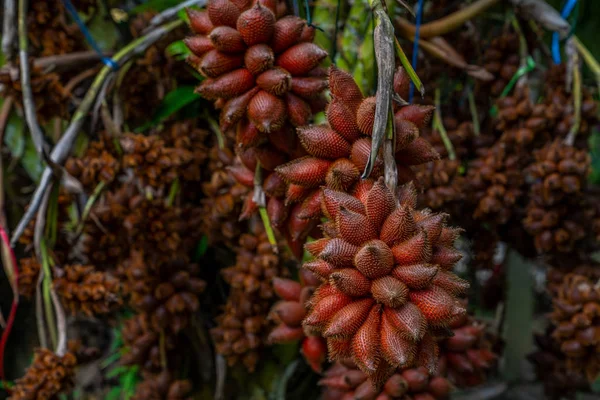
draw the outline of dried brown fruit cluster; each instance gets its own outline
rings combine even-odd
[[[198,278],[199,268],[198,264],[191,264],[183,259],[175,259],[177,253],[172,254],[172,259],[168,262],[158,263],[150,257],[140,251],[132,250],[130,257],[126,260],[123,267],[126,272],[128,280],[127,284],[130,297],[129,302],[136,311],[148,314],[153,328],[156,332],[171,331],[176,334],[188,325],[193,315],[200,307],[198,296],[204,291],[206,283]]]
[[[124,84],[119,86],[119,94],[125,106],[124,111],[125,117],[128,121],[141,122],[148,120],[148,116],[153,114],[166,94],[174,89],[174,82],[169,71],[169,60],[165,54],[165,46],[158,46],[156,45],[149,48],[142,57],[135,60],[125,76],[128,77],[135,77],[135,84]]]
[[[152,374],[146,373],[142,382],[137,385],[135,395],[131,398],[134,400],[161,400],[165,399],[172,400],[188,400],[192,399],[191,394],[193,383],[188,380],[177,380],[172,378],[171,373],[167,371],[156,374]]]
[[[573,274],[567,274],[557,292],[557,296],[553,298],[553,312],[550,318],[554,325],[552,337],[558,344],[566,359],[566,368],[576,373],[584,375],[589,382],[593,382],[600,372],[600,354],[597,349],[600,342],[600,289],[595,282],[585,276]]]
[[[536,147],[542,145],[551,138],[552,120],[553,112],[552,108],[543,103],[534,105],[530,97],[530,90],[526,87],[517,87],[512,95],[501,98],[497,102],[498,114],[494,121],[496,130],[500,135],[500,140],[508,145],[520,148],[527,148]]]
[[[118,279],[113,276],[110,272],[96,271],[93,266],[75,265],[67,265],[60,269],[55,269],[53,284],[56,291],[60,297],[64,306],[73,314],[82,313],[88,316],[106,314],[116,309],[122,304],[121,293],[121,285]]]
[[[273,278],[286,275],[287,270],[283,264],[283,259],[274,253],[260,220],[254,218],[250,222],[249,232],[240,236],[236,260],[236,264],[222,271],[225,281],[232,287],[223,313],[217,319],[218,326],[211,331],[216,344],[216,350],[225,357],[229,365],[241,363],[252,372],[255,368],[260,356],[260,351],[266,343],[266,338],[273,325],[268,318],[269,311],[276,298],[272,283]]]
[[[588,223],[587,214],[594,210],[586,210],[583,193],[590,168],[590,158],[586,150],[579,150],[558,140],[549,143],[541,149],[534,151],[535,162],[530,165],[526,171],[528,178],[532,182],[529,191],[529,203],[526,210],[527,214],[522,224],[529,234],[533,235],[536,248],[540,253],[549,254],[556,252],[570,252],[574,250],[577,243],[586,237],[586,227]]]
[[[28,257],[19,258],[19,273],[18,284],[19,294],[29,299],[32,298],[36,291],[37,283],[41,267],[35,256]]]
[[[120,171],[121,167],[121,161],[114,155],[118,154],[114,148],[113,140],[106,131],[99,134],[101,140],[91,142],[86,151],[81,157],[68,159],[65,166],[67,172],[80,181],[86,190],[91,191],[101,182],[105,184],[109,184],[113,182]]]
[[[466,182],[465,178],[461,173],[462,166],[460,162],[456,160],[443,159],[438,161],[418,166],[416,170],[417,179],[416,179],[422,191],[419,195],[419,204],[437,211],[448,211],[455,210],[458,202],[466,199]],[[455,216],[455,213],[450,214]]]
[[[465,159],[467,155],[471,152],[472,142],[477,138],[474,132],[472,120],[462,120],[457,117],[444,117],[442,122],[447,132],[448,139],[449,139],[453,146],[458,159]],[[448,158],[448,152],[444,144],[441,136],[437,130],[428,127],[422,130],[422,135],[434,148],[440,155],[442,159]]]
[[[452,322],[450,327],[453,333],[452,337],[445,339],[441,345],[441,358],[438,373],[443,376],[447,376],[449,380],[459,387],[468,387],[480,385],[487,380],[487,376],[495,365],[498,357],[493,351],[494,339],[486,330],[486,325],[464,314]]]
[[[558,64],[550,67],[547,72],[545,79],[547,83],[544,103],[552,112],[547,116],[552,119],[554,137],[566,137],[573,127],[575,122],[574,101],[572,93],[566,89],[567,73],[565,64]],[[581,107],[581,116],[577,133],[577,143],[578,147],[587,147],[586,141],[593,125],[598,122],[597,113],[598,105],[589,89],[584,86],[581,88],[582,92]]]
[[[62,1],[58,0],[49,0],[51,1],[35,2],[32,3],[27,16],[27,26],[28,38],[33,48],[31,54],[39,56],[50,56],[71,53],[77,51],[83,51],[87,49],[83,36],[76,25],[68,25],[69,17]],[[79,11],[86,12],[88,8],[85,3],[92,3],[84,1],[77,1],[77,6],[84,6]]]
[[[9,398],[10,400],[47,399],[59,399],[58,394],[66,392],[72,388],[74,384],[75,367],[77,363],[75,356],[71,353],[60,356],[46,349],[39,348],[35,350],[34,360],[23,377],[17,380],[11,396]]]
[[[324,386],[323,400],[375,399],[380,400],[441,400],[449,398],[452,387],[451,383],[445,378],[441,376],[431,376],[426,369],[422,367],[418,368],[393,371],[392,375],[387,377],[381,388],[377,388],[371,385],[366,374],[357,367],[352,361],[345,360],[336,363],[325,372],[324,378],[320,380],[319,385]]]
[[[109,191],[96,202],[90,214],[91,218],[85,223],[84,230],[84,235],[82,239],[82,250],[89,263],[99,268],[114,268],[123,259],[128,256],[127,250],[123,244],[127,242],[127,236],[126,232],[123,228],[123,220],[128,214],[129,205],[129,200],[133,193],[134,188],[130,185],[125,185]]]
[[[545,395],[551,400],[558,400],[566,398],[574,398],[577,392],[590,392],[590,385],[585,375],[568,367],[565,355],[561,352],[559,343],[551,337],[551,328],[544,334],[538,334],[534,335],[535,342],[537,346],[536,351],[528,355],[528,359],[534,366],[537,378],[543,383]]]
[[[522,173],[522,159],[518,154],[514,154],[509,147],[502,142],[498,142],[469,164],[469,168],[466,177],[469,193],[476,207],[473,214],[473,218],[501,225],[506,224],[517,210],[517,206],[523,193],[524,179]]]
[[[207,169],[210,173],[208,180],[202,183],[202,191],[204,195],[202,202],[203,210],[202,231],[206,233],[212,244],[224,243],[231,248],[235,247],[242,230],[245,225],[238,220],[242,210],[243,204],[249,192],[249,188],[239,183],[230,172],[229,168],[234,167],[235,157],[228,145],[221,149],[217,142],[210,149]]]
[[[303,265],[325,281],[316,291],[310,302],[310,311],[304,322],[305,328],[321,333],[327,340],[330,359],[352,358],[361,370],[371,377],[375,385],[382,384],[398,367],[423,366],[432,371],[436,368],[439,351],[437,340],[455,317],[466,312],[456,297],[464,293],[470,285],[450,272],[462,255],[452,246],[460,230],[445,226],[446,215],[416,210],[416,193],[413,186],[407,185],[394,194],[384,184],[382,177],[376,182],[364,180],[354,195],[325,189],[323,197],[323,208],[329,220],[323,227],[327,237],[308,244],[306,248],[316,259]]]
[[[120,362],[124,365],[138,365],[143,371],[154,372],[160,372],[163,366],[161,359],[160,340],[160,332],[156,331],[151,322],[148,314],[143,313],[135,315],[124,321],[121,333],[125,347],[128,351],[123,354]],[[174,337],[171,335],[165,335],[164,342],[164,349],[169,355],[175,347]]]
[[[64,87],[61,81],[61,77],[56,73],[50,72],[45,72],[38,68],[31,68],[31,88],[33,95],[37,117],[42,123],[47,122],[58,116],[64,118],[68,116],[67,102],[67,98]],[[15,100],[17,105],[22,108],[22,91],[20,78],[13,80],[9,74],[0,74],[0,82],[3,87],[1,92],[3,98],[11,98]]]
[[[140,134],[125,134],[120,140],[123,151],[123,167],[128,168],[133,170],[135,175],[143,186],[149,185],[154,188],[164,188],[178,178],[180,170],[189,168],[193,160],[193,154],[188,150],[184,148],[172,148],[165,146],[165,142],[158,136],[154,135],[148,136]],[[199,179],[199,169],[195,177]]]
[[[483,57],[484,63],[483,65],[485,69],[493,74],[496,79],[486,84],[490,93],[493,97],[498,97],[502,92],[517,71],[520,65],[519,52],[519,38],[517,34],[509,31],[504,33],[500,36],[494,38],[484,52]]]

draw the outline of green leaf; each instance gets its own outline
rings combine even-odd
[[[106,396],[106,399],[109,400],[117,400],[121,398],[121,393],[122,391],[120,387],[113,387]]]
[[[120,38],[118,30],[111,17],[109,16],[104,7],[100,7],[101,12],[94,13],[93,18],[87,22],[87,25],[91,35],[97,43],[101,50],[108,51],[115,48]]]
[[[40,159],[39,158],[35,148],[35,146],[30,136],[27,136],[25,140],[25,147],[21,163],[23,167],[29,176],[34,182],[38,182],[42,173],[44,168]]]
[[[172,91],[167,94],[159,106],[152,120],[135,130],[137,132],[142,132],[160,123],[185,106],[200,99],[199,95],[195,93],[195,89],[193,86],[185,85],[186,86],[181,86]]]
[[[112,364],[117,361],[121,358],[121,353],[117,351],[116,352],[109,356],[101,362],[100,366],[103,368],[106,368]]]
[[[167,46],[166,51],[168,55],[173,57],[178,60],[184,60],[192,53],[182,40],[174,42]]]
[[[190,22],[186,9],[180,9],[177,14],[179,19],[182,20],[188,25],[190,24]]]
[[[591,389],[593,393],[600,393],[600,375],[598,376],[597,376],[593,383],[591,385]]]
[[[287,386],[288,382],[293,375],[299,364],[299,360],[297,359],[289,364],[288,364],[283,374],[278,381],[273,396],[269,396],[275,400],[285,400],[286,396]]]
[[[115,378],[121,375],[126,373],[129,368],[130,367],[124,366],[118,366],[114,368],[107,372],[106,377],[109,378]]]
[[[19,118],[15,113],[12,113],[7,123],[4,136],[4,143],[8,148],[11,154],[14,159],[19,159],[22,157],[25,150],[25,131],[24,126],[23,119]]]
[[[195,261],[199,261],[205,254],[208,248],[208,239],[207,235],[203,235],[200,240],[196,248],[195,257]]]

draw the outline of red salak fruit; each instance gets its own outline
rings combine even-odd
[[[311,298],[309,312],[303,322],[305,328],[320,332],[326,338],[330,360],[352,358],[356,365],[377,384],[381,384],[398,368],[423,366],[433,373],[439,356],[437,340],[445,335],[451,322],[466,311],[457,298],[467,291],[469,284],[452,273],[453,266],[463,256],[452,246],[461,229],[446,227],[446,214],[435,214],[427,210],[416,210],[416,193],[413,184],[404,185],[395,195],[384,184],[383,177],[374,182],[362,184],[354,195],[328,189],[323,190],[322,209],[330,220],[322,227],[326,237],[306,245],[306,249],[316,258],[303,266],[323,280]]]
[[[297,134],[308,155],[293,160],[275,169],[286,181],[290,186],[285,201],[289,203],[303,201],[299,218],[313,219],[321,217],[320,198],[323,187],[341,191],[352,191],[364,169],[371,150],[371,139],[375,109],[375,97],[364,98],[351,75],[332,66],[329,72],[329,83],[332,99],[327,108],[328,124],[297,127]],[[428,124],[433,112],[432,106],[410,105],[403,107],[397,107],[394,120],[396,129],[396,158],[400,183],[405,183],[416,178],[410,166],[426,163],[439,158],[438,154],[428,142],[419,136],[419,130]],[[383,174],[383,161],[380,155],[376,162],[372,177],[377,178]],[[396,87],[404,93],[403,80],[406,74],[400,68],[396,74]]]
[[[374,387],[371,383],[368,376],[362,371],[351,360],[344,360],[333,365],[325,372],[325,377],[319,381],[319,385],[324,387],[323,400],[352,400],[357,399],[390,400],[426,399],[443,400],[449,397],[452,387],[449,381],[441,376],[431,376],[425,368],[396,370],[378,387]]]
[[[328,84],[318,67],[328,53],[312,42],[315,30],[299,17],[278,15],[274,2],[259,0],[251,1],[209,0],[206,12],[188,10],[190,25],[196,35],[184,40],[192,53],[188,62],[207,78],[197,88],[198,93],[210,100],[215,100],[222,109],[220,117],[221,129],[226,131],[242,119],[253,124],[259,135],[266,138],[266,134],[279,131],[289,121],[293,126],[307,125],[312,115],[312,109],[321,103],[317,101]]]
[[[319,282],[318,278],[308,270],[302,270],[301,275],[301,283],[292,280],[277,277],[273,279],[273,287],[276,294],[282,299],[273,306],[270,312],[270,317],[278,324],[270,333],[268,339],[269,343],[288,343],[302,340],[301,352],[307,362],[316,373],[322,373],[322,365],[327,357],[327,347],[325,341],[322,337],[305,332],[302,326],[302,321],[307,314],[306,304]]]
[[[451,322],[450,326],[454,336],[445,339],[441,344],[440,368],[457,387],[470,387],[482,384],[486,381],[488,374],[492,371],[496,364],[498,356],[493,349],[498,340],[495,334],[486,330],[486,325],[467,315],[461,315]]]

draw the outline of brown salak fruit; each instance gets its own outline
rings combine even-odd
[[[424,366],[431,371],[435,370],[439,353],[437,339],[444,336],[450,323],[466,311],[457,298],[468,290],[469,284],[452,273],[453,266],[463,256],[452,246],[461,229],[446,227],[444,214],[434,214],[427,210],[416,210],[416,192],[412,184],[401,187],[395,197],[380,178],[376,183],[366,181],[361,191],[353,195],[328,189],[324,191],[322,203],[330,220],[322,226],[327,237],[307,244],[306,248],[316,259],[303,265],[325,281],[310,299],[310,311],[303,323],[306,328],[320,333],[326,338],[331,361],[351,357],[362,371],[370,377],[375,385],[381,385],[398,367]]]
[[[300,283],[290,279],[275,277],[272,282],[274,291],[282,299],[271,308],[269,317],[278,324],[270,333],[268,339],[269,343],[286,343],[302,341],[301,352],[307,362],[316,373],[322,373],[322,365],[327,357],[327,348],[325,340],[319,335],[306,334],[302,326],[302,322],[308,311],[306,306],[307,302],[320,282],[314,274],[303,268],[300,272]]]
[[[157,374],[147,373],[143,374],[143,380],[137,385],[135,393],[131,400],[161,400],[165,399],[172,400],[187,400],[192,399],[192,393],[193,385],[191,381],[187,380],[175,380],[167,369]]]
[[[591,168],[591,161],[587,150],[580,150],[574,147],[565,145],[562,141],[557,140],[534,152],[535,161],[526,170],[526,176],[529,181],[533,182],[529,188],[529,202],[526,209],[526,216],[523,220],[523,225],[527,232],[534,237],[535,248],[538,252],[546,254],[571,252],[579,241],[585,238],[590,214],[594,215],[594,210],[586,206],[585,197],[586,181]]]
[[[454,335],[446,339],[440,344],[441,352],[439,370],[440,374],[448,377],[457,387],[473,387],[484,383],[487,379],[488,375],[496,364],[499,355],[494,353],[493,347],[499,339],[493,333],[486,331],[486,325],[472,317],[466,315],[462,315],[453,320],[450,326]]]
[[[370,382],[367,375],[362,371],[351,361],[344,360],[334,364],[325,372],[324,377],[319,381],[319,385],[324,387],[323,400],[342,400],[365,399],[388,400],[442,400],[448,398],[452,389],[452,385],[447,379],[440,375],[433,376],[423,367],[404,370],[400,369],[393,371],[392,375],[388,377],[380,388],[373,387]]]
[[[453,215],[450,211],[459,207],[460,202],[465,199],[465,178],[460,172],[461,162],[457,160],[442,159],[427,164],[419,165],[415,170],[417,177],[417,181],[423,191],[419,194],[419,204],[437,211],[446,211]]]
[[[32,298],[36,291],[40,269],[40,265],[35,256],[25,257],[19,259],[19,270],[18,285],[19,295],[23,296],[29,299]]]
[[[154,330],[159,332],[166,330],[177,333],[187,327],[194,314],[199,310],[200,304],[198,296],[204,291],[206,283],[198,278],[199,272],[199,266],[174,257],[167,263],[157,263],[155,259],[151,259],[152,255],[145,255],[142,251],[132,250],[130,258],[124,262],[123,268],[127,275],[127,282],[130,294],[130,304],[136,311],[148,313]]]
[[[367,163],[371,148],[371,138],[375,109],[375,97],[364,98],[351,75],[332,66],[329,73],[329,84],[332,96],[326,112],[329,124],[304,126],[297,129],[297,133],[308,155],[289,162],[275,169],[289,185],[286,196],[286,203],[302,202],[298,213],[298,219],[315,219],[321,216],[321,199],[324,187],[335,190],[350,191],[354,190]],[[439,158],[438,154],[428,142],[419,137],[419,130],[428,124],[434,110],[431,106],[411,105],[398,109],[394,119],[396,130],[396,158],[400,183],[405,183],[416,178],[411,166],[425,163]],[[371,176],[376,179],[383,174],[383,160],[380,155],[375,162],[375,168]],[[401,81],[404,74],[403,70],[399,70],[395,77],[397,82]],[[301,236],[301,232],[293,232],[293,236]]]
[[[53,283],[55,289],[66,309],[73,314],[82,313],[88,316],[106,314],[116,309],[122,304],[121,293],[121,285],[118,279],[109,272],[95,270],[94,266],[88,265],[67,265],[56,274]]]
[[[273,322],[267,318],[270,310],[276,300],[273,281],[277,277],[287,276],[287,269],[283,255],[274,254],[260,218],[256,216],[249,221],[248,233],[242,234],[239,238],[239,245],[236,252],[236,264],[221,271],[224,279],[231,287],[223,312],[216,318],[217,326],[210,331],[214,340],[216,352],[222,355],[230,366],[241,364],[252,372],[260,360],[263,349],[267,342],[267,337],[273,326]]]
[[[504,142],[498,142],[491,147],[485,150],[480,156],[469,163],[466,179],[470,202],[474,203],[475,209],[473,215],[475,219],[495,225],[501,225],[506,224],[517,210],[517,206],[523,195],[523,187],[525,183],[522,171],[526,164],[523,153],[516,152],[514,147],[507,146]]]
[[[18,379],[9,398],[11,400],[44,399],[56,399],[60,393],[68,392],[74,385],[75,368],[77,361],[73,353],[67,352],[64,356],[60,356],[47,349],[38,348],[35,351],[34,359],[22,378]]]
[[[554,327],[549,327],[543,334],[535,334],[534,339],[537,347],[535,351],[527,356],[528,360],[533,364],[536,376],[539,381],[543,383],[544,389],[544,393],[549,400],[559,400],[569,398],[575,398],[577,392],[591,392],[590,385],[585,375],[581,372],[575,371],[567,367],[567,359],[561,351],[559,343],[551,337],[551,333]]]
[[[550,318],[554,326],[552,337],[558,344],[562,353],[565,357],[567,369],[576,373],[584,375],[591,384],[600,372],[600,357],[597,348],[600,343],[600,290],[596,282],[585,276],[574,274],[567,274],[553,299],[553,311]]]
[[[318,99],[327,85],[319,72],[318,66],[328,53],[312,42],[315,30],[302,19],[294,16],[278,17],[273,5],[260,1],[235,2],[227,0],[210,0],[204,12],[188,10],[191,27],[196,35],[184,40],[192,53],[188,62],[207,78],[196,89],[205,98],[216,101],[218,108],[222,108],[220,119],[221,130],[227,130],[243,119],[249,121],[258,136],[277,131],[282,128],[287,121],[296,126],[307,124],[312,114],[311,108],[318,108]]]
[[[127,350],[122,356],[120,362],[122,365],[131,366],[136,365],[144,372],[156,373],[162,371],[161,352],[161,344],[160,331],[155,330],[151,321],[151,317],[148,313],[134,314],[132,317],[124,321],[121,332],[124,346]],[[164,336],[164,341],[162,345],[165,350],[167,355],[171,355],[176,346],[176,337],[167,331]]]

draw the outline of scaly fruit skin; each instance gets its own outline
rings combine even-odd
[[[307,313],[306,304],[319,282],[318,278],[310,271],[304,269],[300,271],[301,282],[277,277],[273,279],[273,290],[282,300],[274,304],[270,312],[270,317],[278,324],[271,332],[268,339],[269,343],[288,343],[302,340],[301,352],[307,362],[316,373],[322,373],[322,365],[327,357],[327,349],[325,341],[322,337],[305,332],[302,326],[302,321]]]
[[[376,388],[371,385],[367,375],[363,372],[350,360],[344,360],[333,365],[324,373],[325,377],[319,381],[319,385],[324,387],[323,400],[342,400],[365,399],[388,400],[442,400],[448,398],[452,389],[452,385],[446,378],[429,374],[425,368],[418,368],[394,371],[390,377],[386,379],[381,388]]]
[[[311,108],[326,87],[326,82],[319,77],[318,66],[327,55],[326,51],[312,43],[314,28],[307,25],[306,21],[294,16],[281,17],[275,8],[263,1],[234,2],[227,0],[210,0],[206,12],[188,11],[191,28],[197,34],[184,40],[193,54],[188,61],[206,78],[197,89],[200,94],[222,105],[220,124],[223,131],[235,126],[241,120],[251,121],[263,137],[279,130],[288,122],[294,125],[306,125],[311,117]]]
[[[297,133],[304,148],[308,155],[294,160],[275,169],[291,187],[285,202],[302,202],[299,218],[306,219],[317,219],[322,215],[319,202],[323,186],[340,191],[352,191],[357,184],[364,169],[371,149],[371,139],[375,109],[375,97],[364,98],[360,90],[351,75],[332,66],[329,72],[329,84],[332,96],[326,112],[328,121],[327,125],[309,125],[297,129]],[[411,166],[425,163],[439,158],[438,154],[430,144],[419,136],[419,130],[429,122],[434,108],[427,106],[411,105],[399,108],[395,113],[396,141],[396,157],[400,183],[405,183],[416,178]],[[377,178],[383,174],[383,161],[380,155],[375,163],[375,169],[370,177]],[[395,78],[397,89],[402,91],[405,72],[399,68]],[[297,191],[291,191],[292,187],[305,189],[298,197]],[[302,233],[294,232],[297,236]]]
[[[597,377],[600,372],[600,356],[597,351],[597,347],[600,343],[600,290],[595,281],[585,276],[571,273],[566,275],[557,291],[557,295],[553,299],[553,311],[550,317],[554,327],[552,337],[560,347],[560,352],[566,357],[566,369],[585,376],[591,384]]]
[[[351,357],[361,370],[370,377],[375,385],[381,385],[398,367],[424,366],[431,371],[435,370],[439,352],[437,341],[455,318],[466,311],[456,297],[464,294],[469,285],[451,272],[454,265],[462,256],[452,245],[460,230],[445,226],[446,214],[434,214],[427,210],[416,210],[416,193],[412,184],[402,187],[395,197],[380,178],[377,182],[364,182],[369,186],[352,196],[345,193],[326,189],[323,194],[322,205],[330,220],[324,227],[327,237],[311,243],[305,248],[317,258],[303,266],[324,280],[310,300],[310,312],[304,320],[304,327],[320,332],[327,341],[330,360]]]
[[[450,326],[454,335],[446,339],[441,343],[440,373],[459,387],[470,387],[479,385],[485,382],[489,373],[495,365],[498,357],[491,348],[498,339],[493,334],[486,332],[486,325],[467,315],[462,315],[455,319]]]

